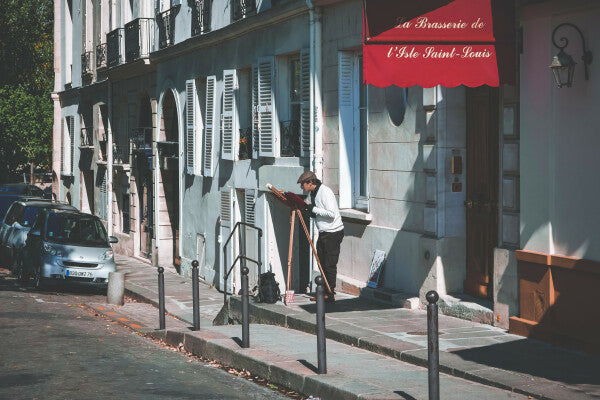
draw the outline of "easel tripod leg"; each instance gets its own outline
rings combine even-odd
[[[311,247],[314,255],[316,259],[317,263],[318,266],[327,288],[328,292],[332,294],[333,293],[329,284],[326,277],[322,267],[316,250],[307,228],[304,220],[300,211],[301,210],[296,210],[297,214],[298,212],[298,217],[302,225],[308,241],[309,241]]]

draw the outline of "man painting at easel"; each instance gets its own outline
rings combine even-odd
[[[327,281],[332,291],[326,295],[326,300],[332,302],[334,301],[337,271],[337,264],[340,252],[340,247],[344,234],[344,228],[335,196],[332,190],[321,182],[312,171],[307,171],[300,175],[298,182],[303,190],[310,192],[310,196],[306,200],[307,205],[306,208],[310,216],[315,219],[316,226],[319,232],[318,240],[316,245],[317,253],[320,261]]]

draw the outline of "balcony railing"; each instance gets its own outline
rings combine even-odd
[[[93,51],[90,51],[82,53],[81,58],[81,69],[82,77],[88,77],[93,76]]]
[[[281,146],[280,151],[282,157],[300,157],[300,125],[299,121],[295,120],[288,121],[281,121],[280,126]]]
[[[113,144],[113,164],[118,165],[129,164],[129,160],[130,148],[129,143],[120,143],[116,144]]]
[[[252,14],[256,12],[256,0],[233,0],[233,20],[237,21],[238,20],[245,18]]]
[[[152,127],[140,127],[132,129],[131,139],[132,147],[132,152],[142,152],[146,153],[152,150]]]
[[[157,143],[157,147],[159,156],[159,168],[166,170],[178,170],[178,164],[179,142],[162,141]]]
[[[158,14],[157,22],[158,26],[159,34],[159,48],[161,49],[170,46],[174,44],[175,20],[175,15],[178,8],[172,8]]]
[[[123,63],[124,59],[124,51],[123,28],[118,28],[108,33],[107,34],[107,63],[108,67],[114,67],[119,65]]]
[[[238,159],[242,160],[244,159],[248,159],[252,157],[252,127],[247,127],[249,128],[240,129],[239,133],[240,137],[239,142],[239,150]]]
[[[106,43],[103,43],[96,46],[96,67],[97,69],[106,68],[107,66],[107,47]]]
[[[194,6],[192,10],[192,34],[193,36],[206,33],[210,31],[211,15],[212,0],[194,0]]]
[[[152,45],[154,41],[154,28],[153,24],[154,20],[150,18],[139,18],[130,22],[125,25],[125,54],[126,62],[131,62],[141,58],[147,58],[152,50]]]
[[[94,146],[93,137],[93,131],[90,129],[86,128],[82,128],[81,130],[80,137],[80,146],[79,144],[80,149],[86,149],[91,148],[92,150]]]

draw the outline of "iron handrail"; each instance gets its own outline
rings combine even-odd
[[[227,246],[233,236],[240,225],[243,225],[255,229],[257,232],[259,237],[258,254],[258,261],[249,258],[245,256],[245,245],[244,248],[244,254],[238,255],[232,264],[228,271],[223,270],[223,284],[224,304],[225,307],[227,303],[227,280],[231,272],[236,264],[238,260],[249,261],[253,262],[259,267],[259,272],[262,265],[261,258],[261,254],[262,229],[252,224],[240,221],[235,224],[232,230],[223,246],[223,263],[224,269],[227,269]],[[241,233],[241,229],[239,232]]]

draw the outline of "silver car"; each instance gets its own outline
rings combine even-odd
[[[23,198],[12,203],[3,219],[0,220],[0,255],[2,258],[2,263],[13,269],[15,261],[22,249],[24,245],[29,231],[37,219],[40,210],[45,209],[60,209],[76,211],[76,208],[69,205],[58,203],[53,203],[46,200],[27,198]]]
[[[44,210],[30,231],[21,257],[17,260],[17,274],[21,280],[27,280],[29,276],[33,278],[34,286],[38,289],[51,282],[77,283],[103,287],[108,285],[109,273],[116,270],[113,252],[110,243],[117,243],[117,238],[108,236],[100,219],[94,215],[63,210]]]

